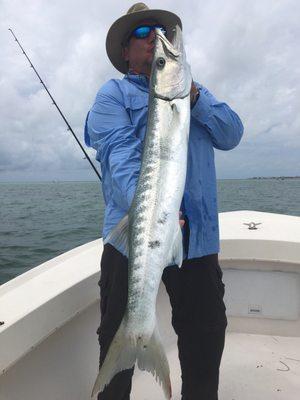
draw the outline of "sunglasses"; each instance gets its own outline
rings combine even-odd
[[[152,31],[156,28],[160,29],[162,33],[166,36],[167,31],[166,30],[164,26],[160,25],[154,25],[150,26],[146,25],[142,25],[134,29],[131,34],[129,38],[133,36],[138,39],[143,39],[148,37]]]

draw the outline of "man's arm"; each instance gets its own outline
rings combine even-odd
[[[102,174],[110,173],[112,181],[112,189],[115,195],[114,197],[120,207],[126,210],[130,207],[135,191],[141,163],[142,143],[135,133],[135,127],[132,125],[127,112],[123,104],[116,98],[107,94],[98,93],[96,100],[88,116],[85,129],[86,143],[98,151],[96,157],[101,164]]]
[[[204,87],[194,81],[194,88],[192,84],[191,95],[194,95],[196,101],[194,105],[192,106],[191,115],[196,121],[206,128],[210,135],[214,147],[221,150],[229,150],[237,146],[240,141],[243,134],[243,126],[239,117],[226,103],[217,101],[211,93]],[[195,96],[195,88],[199,89],[199,97]]]

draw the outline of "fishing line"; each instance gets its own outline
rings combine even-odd
[[[102,180],[100,175],[96,168],[90,159],[87,153],[81,144],[70,125],[49,91],[33,64],[18,40],[11,28],[7,29],[9,30],[15,39],[15,40],[21,49],[23,53],[29,62],[31,67],[39,78],[40,82],[43,86],[52,100],[52,104],[55,105],[55,106],[66,124],[68,128],[68,131],[70,131],[80,147],[84,154],[86,159],[87,159],[95,172],[100,180],[101,181]]]

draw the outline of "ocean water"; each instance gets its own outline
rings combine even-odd
[[[42,183],[0,183],[0,284],[4,283],[18,275],[68,250],[101,237],[104,206],[100,184],[96,182],[46,182]],[[252,210],[300,216],[300,179],[276,179],[218,180],[218,201],[219,211]]]

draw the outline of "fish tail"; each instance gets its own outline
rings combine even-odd
[[[167,400],[171,399],[171,387],[169,366],[157,328],[156,327],[149,341],[142,344],[139,338],[133,339],[127,336],[124,329],[125,325],[123,320],[110,346],[104,361],[100,369],[92,391],[91,398],[104,390],[105,386],[107,386],[115,375],[119,372],[133,367],[137,361],[139,369],[151,372],[162,387]]]
[[[148,343],[138,347],[137,356],[137,362],[138,366],[141,370],[145,370],[152,373],[152,374],[162,387],[165,395],[166,399],[171,399],[172,395],[169,366],[167,358],[162,344],[158,330],[156,326],[154,331]]]
[[[91,397],[93,397],[100,392],[102,392],[116,374],[124,370],[132,368],[134,365],[136,360],[137,350],[136,344],[134,342],[131,338],[126,336],[125,331],[125,325],[123,319],[120,326],[111,343],[108,351],[104,361],[100,369],[93,388],[92,391]]]

